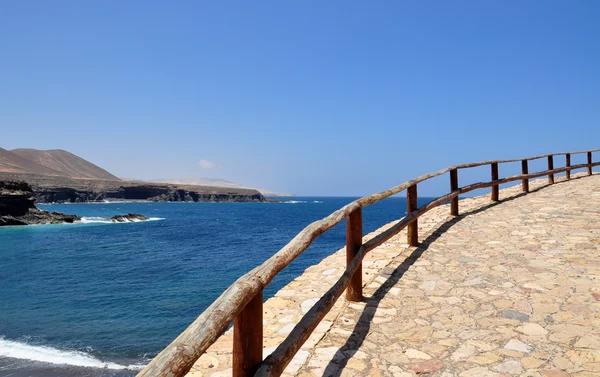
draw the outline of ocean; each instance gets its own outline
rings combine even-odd
[[[328,215],[356,198],[308,197],[281,198],[279,203],[109,203],[40,205],[41,209],[76,214],[84,218],[83,223],[0,228],[0,376],[132,376],[181,332],[232,283],[240,276],[260,264],[287,243],[305,226]],[[345,224],[342,223],[316,240],[307,251],[277,276],[265,291],[265,300],[308,268],[345,245]],[[390,198],[363,209],[364,233],[370,232],[405,215],[406,203],[404,198]],[[107,223],[98,218],[131,212],[143,214],[153,220],[137,223]],[[421,197],[419,205],[431,199]]]

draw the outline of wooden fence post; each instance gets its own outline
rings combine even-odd
[[[566,156],[566,167],[570,167],[571,165],[571,157],[570,153],[567,153]],[[566,179],[569,180],[570,180],[571,176],[571,172],[570,169],[567,169],[566,172]]]
[[[407,215],[419,208],[418,207],[417,186],[416,184],[409,187],[408,186],[406,198],[407,206]],[[418,246],[418,219],[415,219],[412,223],[408,225],[407,230],[407,241],[410,246]]]
[[[522,188],[523,192],[528,193],[529,191],[529,180],[526,178],[522,180]],[[524,175],[528,174],[528,160],[522,160],[522,164],[521,162],[522,168],[522,174]]]
[[[587,152],[587,156],[588,170],[588,175],[592,175],[592,152]]]
[[[499,179],[498,167],[498,163],[492,163],[491,166],[491,177],[492,181],[495,181]],[[497,202],[499,199],[499,185],[493,185],[492,188],[491,196],[491,200]]]
[[[362,245],[363,232],[362,227],[362,208],[358,208],[348,215],[346,222],[346,257],[347,267],[351,264],[354,258]],[[356,302],[361,301],[363,297],[362,292],[362,262],[352,277],[346,291],[346,300]]]
[[[450,191],[453,192],[458,189],[458,171],[457,169],[453,169],[451,170],[450,171]],[[459,214],[459,200],[458,196],[451,199],[451,203],[450,207],[451,209],[450,214],[453,216],[458,216]]]
[[[254,375],[259,366],[262,361],[263,341],[263,291],[261,290],[234,319],[234,326],[232,372],[232,377],[250,377]]]
[[[552,170],[554,169],[553,164],[553,157],[554,156],[550,155],[548,157],[548,170]],[[554,182],[554,175],[553,173],[549,173],[548,176],[548,182],[551,184],[555,183]]]

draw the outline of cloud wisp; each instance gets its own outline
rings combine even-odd
[[[208,160],[201,160],[198,162],[198,166],[202,169],[212,169],[218,166],[212,161]]]

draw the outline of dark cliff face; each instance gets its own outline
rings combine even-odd
[[[30,186],[24,182],[4,182],[0,181],[0,216],[4,216],[8,215],[13,216],[22,216],[28,213],[30,209],[35,208],[34,201],[34,195]]]
[[[80,191],[70,188],[51,188],[47,189],[37,189],[35,192],[35,198],[37,203],[61,203],[65,202],[70,203],[75,203],[91,201],[102,201],[104,198],[102,194],[90,191]]]
[[[140,185],[133,186],[123,186],[115,188],[97,189],[96,188],[87,190],[62,187],[34,187],[36,201],[40,203],[65,202],[69,202],[73,203],[80,202],[111,200],[130,200],[151,201],[190,202],[263,202],[267,200],[258,192],[241,193],[233,192],[229,193],[209,192],[202,192],[186,189],[182,189],[165,185],[158,186],[152,185]]]
[[[52,223],[72,223],[80,218],[74,215],[67,215],[57,212],[52,213],[40,210],[34,205],[34,194],[30,185],[24,182],[6,181],[0,181],[0,226],[13,225],[47,224]]]
[[[181,202],[262,202],[267,200],[259,193],[204,193],[167,187],[158,187],[139,185],[140,186],[122,187],[117,190],[98,191],[94,190],[84,190],[60,187],[52,188],[40,188],[35,191],[35,201],[41,203],[59,203],[66,202],[73,203],[109,200],[137,200]]]
[[[182,201],[205,202],[263,202],[267,200],[260,193],[252,194],[241,194],[231,193],[227,194],[215,193],[200,193],[191,191],[179,190],[173,190],[154,197],[150,197],[149,200],[156,201]]]

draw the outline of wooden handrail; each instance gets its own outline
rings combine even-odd
[[[411,245],[416,245],[418,237],[417,219],[429,210],[450,201],[451,215],[458,216],[458,196],[476,189],[492,187],[492,200],[498,200],[498,185],[521,180],[524,193],[529,191],[528,180],[546,175],[554,182],[554,174],[566,172],[568,180],[572,170],[587,168],[588,174],[592,175],[592,167],[600,165],[592,162],[592,154],[600,149],[583,151],[558,153],[511,160],[499,160],[457,165],[418,177],[387,190],[357,199],[326,217],[307,226],[286,245],[261,265],[239,278],[218,298],[183,332],[151,361],[137,376],[142,377],[182,377],[189,372],[194,363],[225,331],[230,324],[234,321],[234,377],[249,376],[279,376],[319,323],[333,306],[345,289],[351,292],[347,298],[355,300],[362,296],[362,277],[360,273],[363,258],[368,252],[381,245],[406,227],[411,225],[407,241]],[[288,336],[271,355],[261,362],[262,354],[262,292],[275,276],[310,246],[314,239],[349,217],[347,229],[348,261],[346,270],[333,286],[305,315]],[[362,208],[399,193],[407,189],[407,215],[391,227],[360,246],[362,234]],[[424,181],[450,172],[450,193],[417,208],[417,185]],[[479,182],[459,188],[458,183],[458,169],[492,165],[492,180],[488,182]],[[498,163],[522,162],[522,174],[498,179]],[[527,161],[547,158],[549,167],[546,171],[529,174]],[[570,155],[587,153],[587,163],[570,166]],[[566,155],[566,167],[553,169],[553,156]]]
[[[505,163],[518,162],[523,160],[527,160],[529,161],[546,158],[550,156],[558,156],[570,154],[579,154],[596,152],[600,151],[600,149],[594,149],[592,150],[585,150],[573,152],[562,152],[523,158],[517,159],[495,160],[490,161],[486,161],[457,165],[454,167],[459,169],[476,167],[486,165],[490,165],[493,163],[499,163],[497,164]]]

